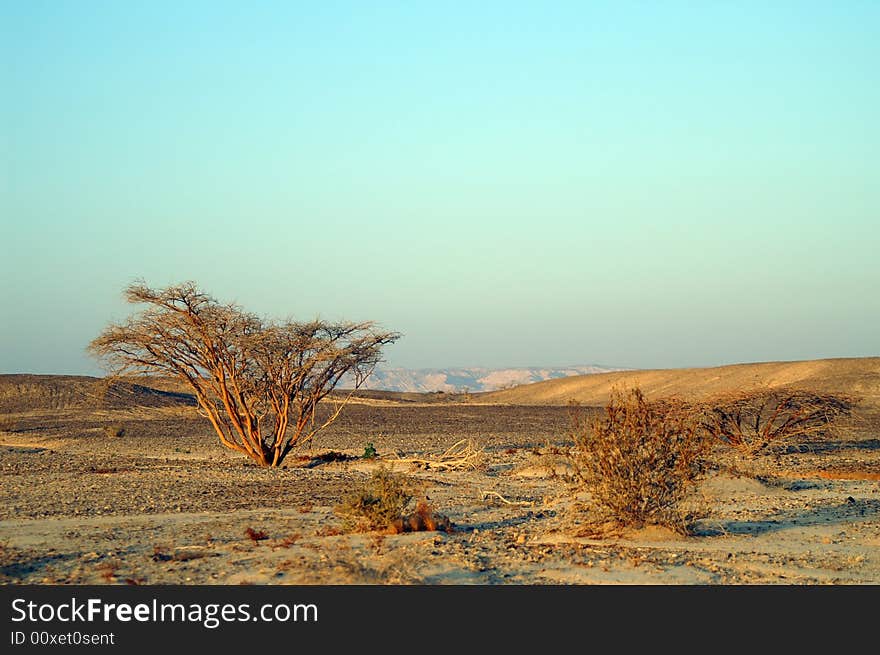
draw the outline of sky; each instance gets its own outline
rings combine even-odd
[[[880,3],[874,2],[323,2],[109,2],[21,1],[0,2],[0,276],[0,372],[95,374],[103,370],[84,350],[105,325],[136,310],[120,294],[137,277],[156,287],[192,279],[208,292],[269,318],[374,320],[404,336],[385,352],[388,367],[605,365],[638,368],[709,366],[741,362],[880,355]]]

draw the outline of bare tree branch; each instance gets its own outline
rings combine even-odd
[[[728,394],[714,398],[703,405],[701,423],[703,430],[720,441],[748,454],[758,454],[772,444],[787,439],[822,434],[836,418],[849,415],[856,401],[846,396],[814,393],[796,389],[775,389]]]

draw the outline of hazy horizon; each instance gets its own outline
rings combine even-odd
[[[465,370],[503,371],[512,370],[552,370],[586,368],[608,369],[583,375],[633,371],[632,372],[659,370],[700,369],[717,368],[727,366],[784,363],[796,363],[806,361],[817,361],[841,359],[846,360],[880,358],[880,355],[865,355],[863,356],[815,358],[804,360],[760,360],[744,362],[730,362],[714,364],[682,366],[658,367],[618,367],[604,363],[557,364],[544,366],[536,365],[492,366],[451,366],[429,367],[403,367],[390,365],[386,362],[380,363],[376,370],[390,372],[396,371],[421,372],[435,372]],[[97,366],[95,371],[66,372],[50,371],[0,371],[0,375],[44,375],[102,377],[109,373]]]
[[[373,320],[405,336],[386,350],[387,367],[418,369],[601,366],[648,369],[880,355],[880,84],[880,4],[871,2],[609,3],[322,3],[316,6],[277,2],[106,3],[84,2],[6,3],[0,10],[3,102],[0,106],[0,210],[3,232],[0,373],[101,374],[84,347],[109,322],[129,314],[120,292],[137,277],[156,287],[191,279],[222,301],[236,301],[262,316]]]

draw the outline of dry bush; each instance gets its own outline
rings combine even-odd
[[[301,538],[301,534],[297,532],[291,534],[279,541],[279,546],[285,548],[289,548],[296,544]]]
[[[576,404],[572,408],[573,463],[579,480],[590,493],[603,522],[633,527],[656,523],[685,533],[692,518],[682,513],[683,502],[705,470],[705,456],[709,442],[700,434],[698,416],[683,403],[673,400],[648,402],[638,387],[627,391],[613,390],[610,401],[601,414],[590,421]]]
[[[267,533],[263,531],[259,530],[255,530],[249,526],[245,531],[245,535],[253,542],[256,544],[260,541],[266,540],[269,538]]]
[[[486,457],[484,449],[480,447],[471,439],[461,439],[442,453],[436,456],[414,457],[405,458],[398,456],[392,461],[396,463],[407,463],[426,470],[432,469],[440,471],[445,470],[477,470],[485,464]]]
[[[423,531],[435,531],[452,532],[453,525],[449,518],[436,512],[427,499],[420,500],[411,514],[404,514],[405,510],[415,494],[421,491],[419,484],[410,478],[401,474],[391,472],[383,468],[376,471],[370,479],[347,495],[335,511],[343,518],[346,529],[354,531],[381,531],[394,534]]]
[[[344,497],[341,503],[336,509],[336,513],[342,517],[346,528],[353,531],[392,530],[395,522],[402,517],[405,509],[417,491],[417,486],[414,481],[406,476],[380,468],[365,482],[354,489]]]
[[[818,394],[801,390],[781,389],[782,390],[744,392],[719,396],[706,403],[702,409],[701,427],[707,434],[745,454],[752,456],[766,450],[768,446],[798,437],[818,436],[824,433],[832,422],[841,417],[850,415],[856,401],[850,397],[828,394]]]
[[[420,500],[417,504],[414,512],[407,516],[403,516],[393,522],[392,527],[393,531],[397,533],[411,532],[432,531],[453,532],[453,524],[447,516],[437,513],[427,500]]]

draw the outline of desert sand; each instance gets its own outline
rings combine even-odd
[[[187,396],[166,383],[132,385],[102,396],[98,379],[54,376],[0,376],[0,583],[233,584],[877,584],[880,574],[880,359],[873,358],[654,372],[613,373],[560,380],[470,397],[371,393],[352,402],[329,430],[291,456],[282,470],[264,470],[222,447]],[[775,445],[767,454],[748,460],[721,455],[691,501],[708,512],[689,537],[656,527],[598,537],[584,533],[577,489],[570,479],[567,401],[572,397],[597,406],[622,376],[637,376],[647,392],[700,396],[721,386],[789,384],[858,394],[862,399],[853,416],[823,437]],[[346,534],[334,509],[345,493],[379,467],[391,468],[416,478],[432,505],[455,524],[452,532]],[[482,454],[479,466],[448,470],[436,466],[440,453],[463,440]],[[376,459],[363,458],[368,443],[378,452]],[[415,464],[414,459],[432,460],[434,467]]]

